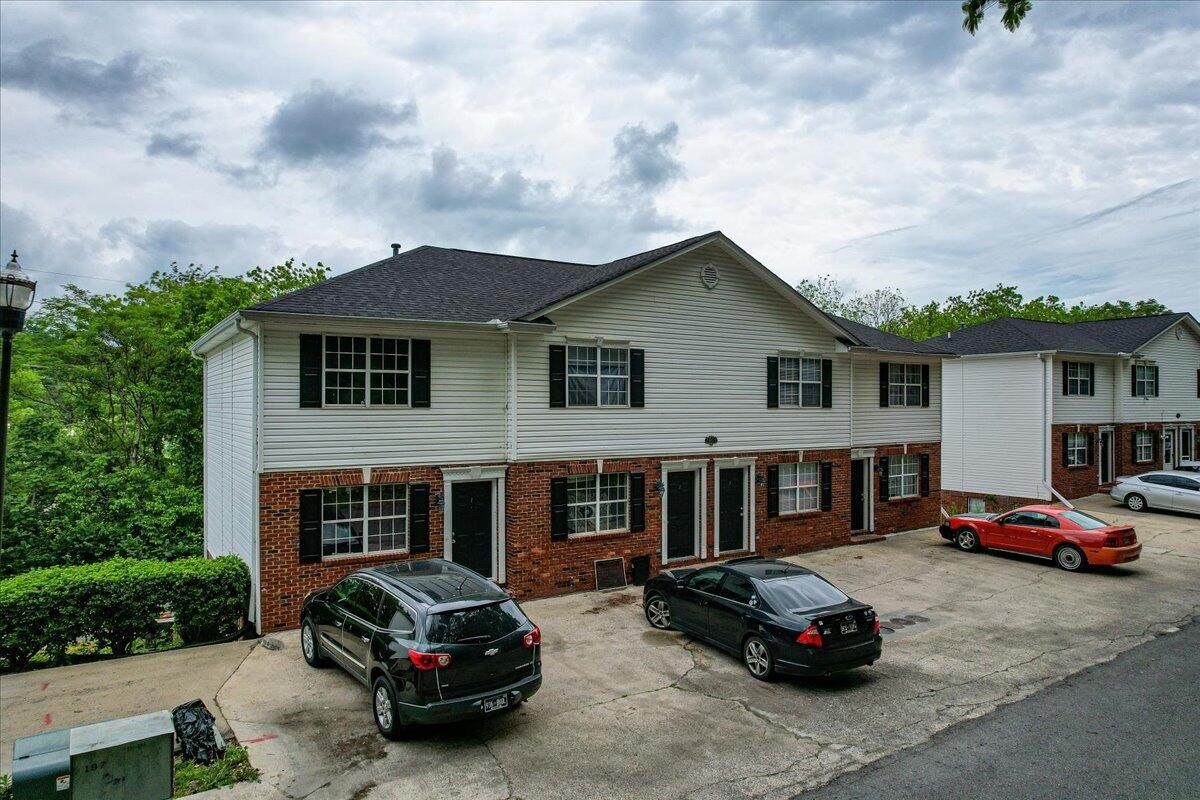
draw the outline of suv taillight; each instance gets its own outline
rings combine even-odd
[[[532,630],[526,633],[523,638],[523,643],[526,648],[531,648],[541,643],[541,634],[540,630],[536,625]]]
[[[797,636],[796,641],[798,644],[816,647],[824,646],[819,629],[815,623]]]
[[[425,653],[412,649],[408,649],[408,656],[410,660],[417,669],[424,670],[429,670],[448,667],[451,662],[451,655],[444,653]]]

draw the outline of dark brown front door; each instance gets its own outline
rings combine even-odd
[[[696,545],[696,471],[668,471],[667,476],[667,508],[666,559],[678,559],[698,556]]]
[[[487,481],[453,482],[451,493],[452,497],[452,543],[451,552],[453,561],[490,578],[494,575],[492,554],[493,548],[492,481]]]

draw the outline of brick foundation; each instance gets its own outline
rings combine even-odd
[[[633,556],[651,555],[652,571],[661,568],[662,540],[662,498],[655,486],[663,479],[662,461],[699,460],[707,461],[705,547],[706,559],[714,559],[714,499],[716,476],[712,453],[689,456],[604,459],[604,473],[641,472],[645,474],[645,531],[576,536],[556,542],[550,539],[549,488],[552,477],[596,472],[596,459],[508,464],[505,480],[506,589],[517,598],[528,599],[593,588],[595,559],[623,557],[628,568]],[[335,557],[313,564],[298,563],[299,490],[364,483],[362,469],[339,470],[265,473],[260,476],[261,607],[263,632],[297,627],[302,601],[309,591],[329,585],[353,570],[367,566],[443,555],[443,508],[431,502],[429,518],[430,552],[416,555],[389,553],[356,557]],[[832,509],[768,518],[766,475],[768,465],[796,460],[795,452],[720,454],[719,458],[754,457],[755,551],[765,556],[782,556],[850,543],[850,450],[804,450],[804,460],[832,462]],[[933,525],[939,520],[940,445],[934,443],[909,446],[908,453],[930,452],[930,496],[880,502],[875,507],[876,532],[887,533]],[[428,483],[432,494],[445,495],[441,468],[373,468],[371,483]],[[902,454],[903,447],[877,447],[876,456]],[[672,566],[698,563],[699,559],[672,562]],[[722,552],[720,558],[734,557],[737,553]]]

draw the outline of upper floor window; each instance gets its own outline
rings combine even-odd
[[[778,386],[780,406],[811,407],[822,407],[822,360],[818,358],[786,357],[780,356],[779,361]]]
[[[606,473],[604,474],[576,475],[567,478],[567,512],[568,532],[572,534],[620,531],[628,529],[629,497],[629,477],[627,473]]]
[[[1088,442],[1089,438],[1087,432],[1067,432],[1065,442],[1066,465],[1069,467],[1074,466],[1085,466],[1089,463],[1088,455],[1089,451]]]
[[[918,455],[901,455],[889,457],[888,462],[888,498],[916,497],[919,491],[919,460]]]
[[[409,340],[391,338],[340,336],[326,335],[324,339],[324,405],[379,405],[386,406],[409,405]]]
[[[408,486],[403,484],[327,488],[322,491],[321,535],[323,556],[368,553],[405,550],[408,545]]]
[[[779,499],[779,514],[787,514],[819,510],[819,481],[818,462],[779,463],[778,495]]]
[[[569,406],[591,406],[608,407],[629,405],[629,352],[628,348],[570,345],[567,349],[567,397]]]
[[[1064,375],[1063,394],[1069,396],[1089,396],[1094,395],[1094,364],[1085,362],[1064,362]]]
[[[923,377],[922,364],[888,363],[888,406],[923,406]]]
[[[1158,366],[1151,364],[1133,364],[1132,394],[1136,397],[1153,397],[1158,396]]]

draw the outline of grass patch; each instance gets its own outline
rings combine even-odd
[[[260,771],[250,764],[247,751],[244,747],[234,745],[227,748],[224,758],[208,765],[201,765],[176,759],[174,777],[174,797],[178,798],[244,781],[259,781]]]

